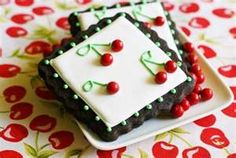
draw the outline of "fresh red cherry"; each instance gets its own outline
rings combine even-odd
[[[183,49],[188,53],[193,53],[195,49],[194,48],[193,44],[189,42],[187,42],[183,44]]]
[[[102,55],[101,60],[101,64],[104,66],[108,66],[112,64],[113,60],[113,58],[111,54],[107,53],[106,53]]]
[[[189,100],[190,105],[194,105],[198,103],[200,99],[199,95],[196,93],[193,92],[187,96],[188,102]]]
[[[160,16],[157,16],[154,20],[154,24],[157,26],[162,26],[165,22],[164,18]]]
[[[190,71],[195,74],[197,74],[201,72],[202,71],[200,65],[198,63],[194,63],[191,68]]]
[[[176,63],[174,61],[170,60],[166,62],[165,66],[164,66],[166,71],[170,73],[172,73],[176,71],[177,67]]]
[[[200,85],[201,84],[196,84],[193,90],[193,92],[199,94],[202,89]]]
[[[197,82],[198,84],[202,84],[205,80],[206,79],[205,75],[201,72],[202,73],[198,73],[196,74],[197,78]]]
[[[107,92],[110,94],[114,94],[118,92],[119,90],[119,84],[113,81],[111,83],[110,81],[107,85]]]
[[[187,58],[190,63],[193,64],[198,62],[198,56],[196,54],[192,53],[193,54],[189,54]]]
[[[200,92],[201,98],[201,100],[204,101],[211,99],[213,96],[213,91],[209,88],[205,88]]]
[[[184,110],[183,107],[178,104],[177,104],[173,106],[171,110],[171,112],[172,116],[176,118],[180,117],[184,114]]]
[[[121,51],[123,48],[123,42],[121,40],[117,39],[113,41],[111,45],[111,47],[112,51],[117,52]]]
[[[162,71],[158,72],[155,76],[155,82],[159,84],[164,84],[162,83],[166,82],[167,78],[167,73]]]
[[[190,105],[189,101],[185,98],[181,101],[180,106],[185,110],[183,111],[187,111],[190,107]]]

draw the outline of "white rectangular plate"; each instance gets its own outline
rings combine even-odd
[[[156,135],[162,133],[191,122],[198,119],[206,116],[210,114],[216,110],[220,110],[227,106],[233,101],[233,97],[232,93],[226,84],[222,80],[219,75],[207,62],[204,56],[197,52],[199,59],[199,63],[207,79],[203,85],[203,87],[209,87],[214,91],[214,96],[211,100],[206,102],[202,102],[196,105],[191,107],[188,111],[185,112],[183,116],[177,119],[157,119],[159,118],[148,120],[144,124],[128,133],[121,136],[115,141],[111,142],[107,142],[103,141],[94,133],[83,124],[79,122],[78,123],[84,134],[90,143],[95,147],[102,150],[109,150],[129,145],[143,140]],[[181,42],[191,41],[179,30],[180,34]]]

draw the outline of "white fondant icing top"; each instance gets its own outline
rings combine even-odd
[[[159,36],[167,42],[169,47],[176,52],[180,60],[182,60],[182,59],[176,46],[176,44],[171,31],[168,24],[167,19],[165,15],[164,11],[160,3],[161,2],[155,2],[151,3],[141,4],[134,6],[126,6],[119,8],[114,8],[106,10],[104,15],[103,18],[107,17],[111,17],[120,12],[125,12],[129,14],[134,18],[135,18],[132,12],[134,9],[135,6],[136,8],[140,7],[143,9],[141,10],[142,14],[143,14],[153,18],[160,16],[164,18],[166,20],[165,21],[164,25],[160,26],[158,26],[152,25],[152,29],[157,32]],[[95,12],[90,12],[80,13],[78,17],[79,22],[82,30],[87,30],[90,25],[95,24],[99,21],[96,17],[95,14],[97,12],[101,15],[102,11],[94,11]],[[136,17],[138,18],[137,20],[145,22],[150,22],[150,18],[149,20],[148,18],[141,16]]]
[[[99,32],[91,36],[86,40],[72,48],[63,54],[51,60],[51,64],[56,71],[75,93],[84,100],[103,121],[107,126],[112,127],[125,120],[144,107],[166,93],[186,80],[187,76],[179,67],[174,73],[168,73],[168,80],[163,84],[158,85],[154,81],[154,76],[151,75],[140,62],[140,58],[143,53],[149,50],[151,51],[156,62],[160,62],[162,63],[171,59],[158,47],[128,20],[124,17],[120,17],[104,28]],[[88,53],[86,56],[79,56],[76,51],[87,44],[98,44],[111,42],[116,39],[119,39],[123,41],[125,47],[119,52],[111,52],[113,59],[112,65],[106,67],[100,64],[100,56],[93,52]],[[111,81],[118,82],[120,89],[117,94],[112,95],[106,94],[104,87],[94,86],[93,90],[89,92],[83,91],[82,86],[86,81],[91,80],[103,83],[107,83]],[[152,67],[158,72],[161,69],[157,66]],[[110,50],[100,49],[101,53],[105,53]]]

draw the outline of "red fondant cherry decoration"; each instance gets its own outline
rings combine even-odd
[[[157,16],[154,20],[154,24],[157,26],[162,26],[165,22],[164,18],[160,16]]]
[[[119,90],[119,84],[113,81],[111,83],[110,81],[107,85],[107,92],[110,94],[114,94],[118,92]]]
[[[188,102],[189,100],[190,105],[194,105],[198,103],[200,99],[199,95],[196,93],[192,92],[191,94],[187,96]]]
[[[189,54],[187,58],[190,63],[193,64],[198,62],[198,56],[196,54],[192,53],[193,54]]]
[[[155,76],[155,82],[159,84],[164,84],[162,83],[166,82],[167,78],[167,73],[162,71],[158,72]]]
[[[111,54],[107,53],[106,53],[102,55],[101,60],[101,64],[104,66],[108,66],[112,64],[113,60],[113,58]]]
[[[176,118],[180,117],[184,114],[184,110],[183,107],[178,104],[177,104],[173,106],[171,110],[171,112],[172,116]]]
[[[188,100],[185,98],[181,101],[180,105],[184,110],[185,111],[189,109],[190,108],[190,104]]]
[[[199,94],[202,89],[200,85],[201,84],[196,84],[193,90],[193,92]]]
[[[112,51],[117,52],[118,52],[122,50],[124,46],[123,47],[123,42],[121,40],[117,39],[112,42],[111,47]]]
[[[205,88],[200,92],[201,98],[201,100],[204,101],[211,99],[213,96],[213,91],[209,88]]]
[[[194,63],[191,68],[190,71],[195,74],[201,73],[201,68],[199,64],[198,63]]]
[[[151,24],[148,22],[144,22],[144,24],[147,28],[151,28]]]
[[[198,84],[202,84],[205,80],[206,79],[205,75],[201,72],[196,74],[197,78],[197,82]]]
[[[193,44],[189,42],[187,42],[183,44],[183,48],[187,53],[191,53],[194,52],[195,49],[194,48]]]
[[[177,67],[176,63],[174,61],[170,60],[166,62],[165,66],[164,66],[166,71],[170,73],[172,73],[176,71]]]

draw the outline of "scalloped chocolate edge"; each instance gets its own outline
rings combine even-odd
[[[80,43],[85,40],[84,35],[90,36],[96,33],[95,28],[99,27],[102,29],[108,25],[107,20],[109,19],[113,21],[120,16],[125,16],[131,23],[135,23],[139,24],[139,29],[145,34],[149,33],[151,35],[150,39],[154,42],[160,42],[161,46],[159,47],[165,52],[172,52],[171,59],[179,62],[177,55],[172,50],[168,48],[167,43],[157,35],[155,31],[149,29],[141,22],[136,21],[129,15],[125,13],[119,13],[113,17],[100,20],[98,24],[90,26],[88,30],[83,31],[76,35],[73,39],[56,50],[52,54],[52,55],[42,60],[39,64],[38,70],[40,75],[45,81],[47,86],[54,91],[56,95],[58,100],[64,103],[65,108],[76,117],[78,121],[80,121],[84,123],[104,141],[113,141],[117,139],[121,135],[128,132],[137,127],[141,125],[144,121],[149,119],[154,118],[161,114],[170,115],[171,108],[174,104],[179,102],[187,95],[193,90],[195,82],[194,80],[184,82],[175,88],[177,92],[174,94],[168,93],[163,96],[164,101],[162,102],[155,101],[151,103],[153,109],[149,110],[145,107],[139,111],[139,117],[132,116],[126,120],[127,124],[124,126],[119,124],[113,127],[111,132],[108,132],[105,124],[101,120],[96,122],[95,118],[97,115],[91,110],[85,111],[82,106],[86,103],[81,99],[74,100],[73,98],[74,92],[69,88],[65,90],[63,87],[64,81],[60,77],[56,78],[52,77],[55,71],[51,66],[44,63],[45,60],[49,60],[58,56],[59,55],[58,51],[61,50],[65,52],[71,48],[71,42]],[[181,67],[185,72],[188,76],[189,74],[182,63]]]

